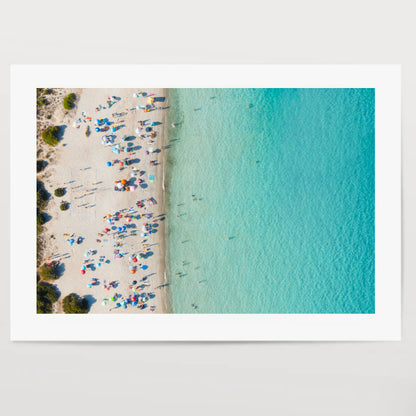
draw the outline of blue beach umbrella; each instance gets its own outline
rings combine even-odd
[[[109,168],[111,166],[111,162],[107,161],[109,162],[106,163]]]
[[[96,127],[95,130],[96,132],[100,132],[100,128],[98,127]]]
[[[148,267],[148,266],[143,264],[141,267],[142,270],[146,270]]]

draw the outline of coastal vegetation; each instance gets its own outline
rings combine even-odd
[[[61,197],[65,195],[65,188],[57,188],[56,190],[55,188],[54,195],[57,197]]]
[[[66,296],[63,300],[63,309],[65,313],[72,314],[87,313],[89,309],[89,305],[87,299],[79,297],[77,294],[71,293],[70,295]]]
[[[74,107],[74,103],[76,99],[76,97],[74,93],[71,93],[65,97],[63,101],[63,105],[64,109],[69,110],[70,110]]]
[[[49,104],[48,100],[43,96],[51,93],[49,89],[45,89],[39,88],[37,90],[37,106],[40,107],[44,106],[48,104]]]
[[[46,221],[44,216],[43,211],[46,207],[49,199],[49,195],[44,186],[43,182],[39,181],[37,181],[37,234],[40,234],[42,231],[42,226]]]
[[[39,282],[37,285],[37,313],[52,313],[52,306],[58,299],[60,294],[59,293],[55,286],[45,282]]]
[[[36,164],[37,172],[38,173],[39,173],[45,169],[45,167],[49,164],[44,160],[37,160]]]
[[[49,264],[45,264],[40,267],[39,272],[40,275],[43,280],[55,280],[59,278],[58,267],[58,263],[53,263]]]
[[[48,104],[48,102],[44,97],[40,97],[37,101],[37,105],[39,106],[43,106]]]
[[[64,201],[64,203],[63,201],[60,205],[60,210],[63,211],[67,210],[69,207],[69,203]]]
[[[51,146],[56,146],[59,142],[58,136],[61,129],[57,126],[51,126],[43,131],[42,133],[42,137],[45,142],[46,143]]]

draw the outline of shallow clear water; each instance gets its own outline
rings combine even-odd
[[[170,145],[167,168],[168,254],[167,262],[171,309],[176,313],[375,313],[374,254],[375,234],[374,221],[375,177],[374,164],[375,153],[374,107],[374,89],[170,89],[170,123],[177,123],[176,128],[169,128],[167,140]]]

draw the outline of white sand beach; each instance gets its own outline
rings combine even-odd
[[[82,90],[65,90],[64,93],[75,92],[77,96],[76,108],[65,114],[61,104],[57,104],[51,122],[56,125],[66,125],[61,142],[54,150],[42,143],[43,153],[52,153],[49,165],[38,177],[51,195],[45,212],[52,218],[44,224],[42,236],[46,246],[43,255],[44,263],[56,259],[60,260],[61,276],[53,282],[61,293],[54,312],[62,313],[62,299],[72,292],[88,299],[91,313],[163,313],[168,311],[165,281],[165,269],[164,228],[163,153],[165,118],[167,111],[167,91],[162,89],[86,89]],[[134,296],[145,299],[146,308],[142,309],[129,303],[124,308],[123,301]],[[111,124],[107,132],[95,132],[95,120],[107,118]],[[136,188],[129,191],[115,191],[115,181],[124,180]],[[107,146],[102,143],[102,137],[108,134],[115,138],[114,143]],[[67,189],[65,195],[59,198],[54,195],[54,190],[60,187]],[[117,144],[130,150],[115,154],[111,147]],[[148,112],[135,108],[152,102],[154,107]],[[136,130],[140,120],[145,123],[141,132],[145,137],[141,139]],[[69,210],[61,211],[59,206],[62,201],[69,201]],[[114,220],[116,212],[120,217],[111,224],[105,217],[110,214]],[[110,109],[107,103],[108,97],[117,97]],[[145,201],[145,208],[136,207],[136,201]],[[120,166],[119,162],[127,158],[130,165]],[[145,222],[151,227],[151,233],[143,229]],[[144,92],[144,97],[134,97],[137,92]],[[85,133],[88,125],[91,133],[88,138]],[[150,216],[138,219],[139,214],[145,214]],[[85,274],[81,274],[82,266],[86,267]],[[151,198],[156,202],[152,206],[149,202]],[[110,300],[118,293],[118,300]],[[125,225],[125,231],[117,231]],[[117,131],[111,132],[115,124]],[[112,162],[113,166],[107,166],[107,162]],[[143,180],[143,184],[138,184],[139,179]],[[102,109],[95,111],[100,104]],[[156,161],[152,167],[150,161]],[[137,271],[132,274],[132,267]],[[139,253],[146,257],[140,258]]]

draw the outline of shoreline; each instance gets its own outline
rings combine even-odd
[[[37,179],[43,182],[51,196],[44,212],[52,218],[44,224],[40,237],[45,243],[42,265],[46,259],[59,258],[64,265],[64,272],[60,278],[51,282],[62,293],[54,308],[61,312],[61,301],[70,292],[89,297],[90,313],[148,313],[149,309],[132,308],[130,304],[125,310],[121,307],[111,311],[112,301],[105,307],[101,305],[101,299],[110,296],[103,288],[106,282],[117,278],[120,282],[116,293],[121,291],[123,300],[129,296],[125,289],[136,276],[130,276],[125,260],[113,260],[108,247],[111,243],[110,236],[114,244],[120,233],[114,232],[101,237],[94,237],[105,225],[100,224],[107,212],[125,211],[139,199],[154,198],[157,204],[137,210],[152,217],[147,222],[152,225],[154,232],[144,237],[127,235],[121,241],[128,254],[144,250],[137,247],[145,242],[150,247],[145,249],[150,255],[139,261],[148,265],[148,276],[142,285],[147,287],[141,290],[153,292],[155,296],[148,303],[155,306],[155,313],[169,313],[169,296],[166,290],[166,258],[165,230],[166,210],[163,183],[165,172],[165,157],[164,153],[168,100],[167,89],[77,89],[76,108],[64,113],[59,101],[66,94],[75,90],[57,89],[59,99],[55,106],[46,108],[54,113],[50,124],[66,126],[61,142],[55,147],[49,147],[38,138],[37,157],[48,161],[48,167],[37,175]],[[84,110],[90,118],[109,117],[112,112],[125,112],[115,142],[119,144],[120,138],[127,135],[134,153],[116,155],[111,153],[111,149],[100,144],[103,133],[94,133],[94,122],[83,119],[79,129],[72,123],[80,119]],[[83,260],[82,254],[89,246],[108,259],[108,263],[91,273],[88,268],[86,276],[99,277],[99,286],[86,289],[86,277],[80,275],[80,266]],[[133,192],[114,193],[112,183],[117,176],[128,177],[134,167],[146,172],[143,177],[145,186],[138,185]],[[156,137],[150,145],[148,138],[139,139],[135,133],[137,119],[146,119],[146,127],[154,120]],[[135,109],[137,103],[143,104],[149,98],[131,98],[137,90],[153,94],[157,108],[148,113]],[[128,155],[136,161],[134,165],[123,167],[121,175],[115,171],[116,167],[106,167],[105,161],[118,156],[120,159]],[[70,200],[70,210],[61,213],[58,208],[60,200],[53,195],[53,190],[61,186],[66,187],[67,193],[61,200]],[[93,109],[105,96],[121,96],[120,100],[111,107],[94,114]],[[94,194],[92,202],[83,209],[77,202],[86,200],[86,195],[79,195],[77,188],[85,186],[96,186],[89,195]],[[69,234],[84,236],[85,245],[69,247],[62,237]],[[91,132],[90,137],[85,137],[84,130],[89,124]],[[148,165],[151,158],[157,162],[155,166]],[[139,235],[143,219],[139,221],[137,231]],[[155,175],[154,182],[149,182],[151,174]],[[143,274],[139,267],[138,274]]]

